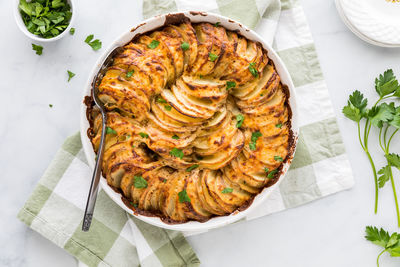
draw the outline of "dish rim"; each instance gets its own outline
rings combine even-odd
[[[265,188],[255,196],[251,204],[245,209],[241,211],[235,211],[229,215],[213,217],[206,222],[190,221],[182,223],[170,224],[162,221],[160,217],[152,217],[136,214],[124,204],[121,198],[121,194],[114,191],[107,183],[103,176],[100,180],[101,187],[114,202],[128,213],[141,220],[152,225],[171,230],[186,231],[202,231],[221,227],[235,222],[243,218],[266,200],[279,185],[285,177],[294,155],[297,145],[297,141],[299,132],[297,107],[293,81],[286,67],[278,55],[264,39],[255,32],[240,23],[222,15],[207,12],[190,11],[176,12],[155,16],[138,23],[130,30],[122,34],[111,43],[98,59],[91,71],[83,93],[80,116],[80,133],[84,152],[88,163],[92,170],[95,164],[95,154],[87,132],[89,125],[86,115],[86,106],[84,102],[85,97],[90,95],[92,79],[97,72],[105,58],[115,47],[124,45],[131,40],[138,34],[147,32],[162,27],[168,17],[185,15],[192,23],[203,22],[207,22],[215,24],[217,22],[228,30],[237,31],[247,39],[259,42],[268,53],[268,58],[272,60],[283,84],[287,86],[290,94],[288,102],[292,112],[291,124],[291,128],[293,135],[292,154],[288,161],[283,165],[282,171],[276,183],[269,187]]]

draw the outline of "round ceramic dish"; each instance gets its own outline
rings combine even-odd
[[[24,23],[20,13],[19,6],[20,0],[14,0],[14,15],[16,23],[20,30],[28,37],[36,41],[41,42],[50,42],[58,40],[65,36],[70,30],[72,26],[75,17],[74,6],[73,0],[67,0],[68,4],[70,5],[72,14],[68,27],[60,34],[52,38],[44,38],[34,34],[28,31]]]
[[[292,129],[295,141],[293,145],[295,146],[297,142],[298,132],[298,117],[295,98],[294,86],[290,76],[286,68],[281,60],[276,53],[258,34],[242,25],[226,17],[210,13],[201,12],[185,12],[181,13],[166,14],[154,17],[142,22],[131,30],[123,34],[107,48],[97,62],[90,75],[87,84],[85,88],[84,97],[90,95],[92,79],[97,72],[105,58],[115,47],[122,46],[131,41],[134,36],[138,34],[147,32],[161,27],[166,23],[173,23],[173,19],[179,16],[185,16],[190,19],[192,23],[201,22],[208,22],[213,24],[217,22],[228,30],[237,31],[242,35],[247,38],[261,43],[268,52],[268,57],[274,62],[276,69],[280,76],[282,83],[287,85],[290,91],[289,103],[292,110]],[[157,217],[149,217],[141,215],[135,215],[132,210],[127,207],[121,199],[121,195],[115,192],[112,188],[108,186],[106,179],[101,179],[100,183],[104,191],[122,208],[139,219],[150,224],[163,228],[182,231],[199,231],[224,226],[239,220],[255,209],[259,205],[265,201],[271,193],[279,184],[282,180],[289,167],[291,159],[284,166],[279,181],[270,187],[266,188],[256,196],[252,204],[246,209],[242,211],[237,211],[227,216],[214,217],[205,222],[190,221],[185,223],[177,224],[167,224]],[[86,117],[86,106],[82,100],[81,111],[81,124],[80,129],[83,148],[89,164],[92,169],[95,164],[95,154],[91,143],[87,135],[87,130],[89,127],[89,123]]]
[[[371,44],[384,47],[400,47],[400,2],[394,2],[383,0],[367,0],[363,1],[351,0],[335,0],[336,5],[338,12],[346,26],[357,36],[361,39]]]

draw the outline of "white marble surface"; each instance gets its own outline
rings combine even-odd
[[[0,266],[76,266],[76,260],[62,250],[26,227],[15,218],[17,213],[64,139],[79,129],[79,109],[82,87],[91,68],[99,54],[91,50],[83,41],[87,35],[92,33],[103,41],[105,47],[123,30],[140,21],[141,7],[139,0],[94,0],[76,1],[77,17],[75,22],[76,32],[74,36],[67,36],[59,42],[44,45],[44,53],[39,58],[31,49],[31,41],[20,32],[14,22],[11,0],[0,1],[0,48],[2,61],[0,65],[0,89],[4,98],[0,110],[0,164],[2,172],[0,194]],[[381,191],[379,216],[373,215],[373,183],[368,163],[357,142],[354,124],[343,118],[340,111],[349,93],[356,88],[366,92],[368,96],[375,97],[373,90],[373,78],[387,68],[393,68],[400,77],[400,49],[389,49],[374,47],[361,41],[350,32],[339,19],[333,1],[301,0],[313,34],[323,69],[355,176],[356,184],[352,190],[340,193],[301,207],[249,222],[234,225],[189,238],[204,266],[333,266],[374,266],[378,248],[363,239],[365,225],[369,224],[383,226],[392,231],[398,230],[395,225],[393,197],[389,186]],[[380,266],[399,266],[400,259],[394,259],[384,255]],[[77,73],[71,82],[67,83],[67,69]],[[393,150],[400,151],[400,137],[394,140]],[[398,182],[400,173],[395,171]],[[48,104],[53,104],[54,108],[49,108]]]

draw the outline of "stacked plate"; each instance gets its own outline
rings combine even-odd
[[[349,29],[361,39],[371,44],[384,47],[400,47],[400,0],[335,0],[337,9],[342,19]]]

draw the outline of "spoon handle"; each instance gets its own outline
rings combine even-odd
[[[89,193],[86,206],[82,227],[82,231],[88,231],[90,227],[92,219],[98,191],[100,178],[101,174],[101,164],[103,156],[105,139],[106,135],[106,124],[107,118],[106,114],[102,109],[102,129],[101,138],[94,170],[93,174]]]

